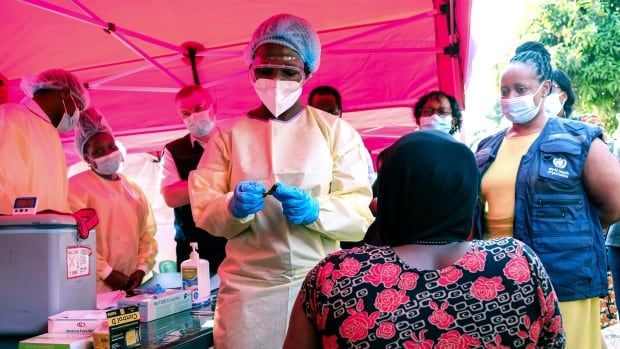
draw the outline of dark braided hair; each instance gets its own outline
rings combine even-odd
[[[576,100],[576,95],[574,90],[570,79],[566,73],[559,69],[555,69],[553,72],[553,81],[559,86],[561,90],[560,92],[565,92],[567,96],[567,99],[563,105],[564,115],[565,118],[570,118],[573,111],[573,107]]]
[[[531,65],[534,68],[536,75],[540,82],[547,80],[552,80],[553,69],[551,65],[551,57],[544,45],[539,42],[533,41],[529,41],[519,45],[515,51],[515,56],[511,58],[510,63],[522,63]]]

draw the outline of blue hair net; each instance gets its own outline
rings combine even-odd
[[[299,54],[306,68],[310,73],[314,73],[318,69],[320,62],[321,45],[318,35],[309,22],[302,18],[289,14],[278,14],[264,21],[254,32],[245,52],[248,63],[252,62],[256,51],[259,46],[266,43],[275,43],[290,48]]]
[[[89,105],[89,96],[88,92],[80,82],[78,78],[73,74],[67,71],[60,69],[51,69],[41,73],[36,76],[26,76],[21,79],[20,87],[26,96],[31,97],[38,91],[46,89],[59,90],[66,88],[77,98],[78,98],[86,109]]]
[[[78,153],[84,159],[84,150],[85,146],[90,139],[97,134],[102,133],[106,133],[113,136],[112,130],[102,114],[97,110],[92,107],[81,112],[78,121],[77,126],[75,129],[75,146]]]

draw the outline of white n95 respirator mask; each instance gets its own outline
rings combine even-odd
[[[292,107],[298,100],[302,93],[302,86],[301,82],[293,81],[266,79],[257,79],[253,84],[255,90],[258,97],[268,110],[277,118],[283,113]]]

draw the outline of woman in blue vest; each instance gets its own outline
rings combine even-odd
[[[599,296],[607,294],[606,263],[602,227],[620,219],[620,165],[614,161],[602,138],[602,131],[598,128],[575,121],[557,118],[548,118],[543,109],[544,100],[551,90],[552,70],[549,53],[544,50],[520,50],[511,60],[501,77],[501,95],[500,104],[504,115],[513,126],[481,141],[476,154],[476,159],[482,175],[481,193],[482,201],[478,223],[478,238],[492,238],[512,236],[526,243],[538,254],[550,276],[558,296],[567,338],[567,348],[601,348]]]

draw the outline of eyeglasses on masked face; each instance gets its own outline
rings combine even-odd
[[[302,69],[297,67],[288,65],[280,64],[258,64],[250,66],[250,76],[252,83],[259,79],[273,79],[302,82],[306,77]]]
[[[421,116],[426,117],[433,116],[431,115],[437,114],[442,117],[452,116],[452,110],[449,108],[434,108],[426,107],[421,110]]]

